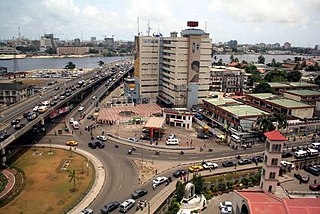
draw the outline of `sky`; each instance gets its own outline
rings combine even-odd
[[[115,40],[132,40],[138,31],[137,20],[139,16],[139,32],[147,36],[147,24],[150,19],[151,34],[159,31],[165,36],[169,36],[172,31],[181,32],[181,28],[185,30],[187,21],[199,21],[199,28],[207,31],[214,42],[225,42],[231,40],[236,40],[241,44],[254,44],[262,42],[269,44],[278,42],[282,45],[287,41],[296,47],[313,47],[320,44],[320,0],[190,0],[61,0],[0,0],[0,40],[18,37],[18,25],[22,36],[32,39],[37,39],[45,33],[52,33],[61,40],[78,38],[88,40],[94,36],[99,40],[114,36]]]

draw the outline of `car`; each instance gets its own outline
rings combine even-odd
[[[252,162],[252,160],[250,159],[240,159],[238,162],[239,165],[244,165],[253,163]]]
[[[138,142],[138,139],[133,137],[129,137],[131,138],[129,138],[127,139],[134,142]]]
[[[198,113],[194,115],[194,117],[200,120],[203,120],[204,119],[202,115]]]
[[[218,164],[210,162],[203,162],[202,165],[205,170],[213,169],[218,168]]]
[[[69,141],[68,142],[67,140],[66,145],[71,146],[77,146],[78,144],[78,142],[73,140]]]
[[[153,178],[152,184],[153,182],[153,185],[157,186],[162,184],[166,182],[169,182],[168,178],[163,176],[159,176],[161,177],[158,177],[154,179]]]
[[[135,190],[131,195],[131,196],[133,199],[137,199],[147,194],[148,192],[148,190],[144,189],[137,189],[139,190]]]
[[[192,165],[194,166],[191,166],[187,169],[191,172],[198,171],[200,171],[204,170],[203,166],[197,165]]]
[[[60,100],[64,100],[66,97],[63,95],[61,95],[60,98]]]
[[[87,208],[83,210],[79,213],[82,214],[93,214],[93,210],[89,208]]]
[[[78,109],[78,111],[83,111],[84,109],[83,105],[82,107],[81,105]]]
[[[53,96],[55,97],[52,99],[57,100],[60,98],[58,96]]]
[[[173,177],[177,178],[182,176],[186,175],[187,172],[185,170],[179,169],[180,170],[176,170],[173,174]]]
[[[101,141],[107,141],[107,137],[103,135],[99,135],[101,136],[97,136],[96,138]]]
[[[101,148],[105,148],[105,144],[103,142],[97,141],[95,143],[96,147]]]
[[[223,201],[225,202],[220,202],[219,205],[219,209],[221,209],[225,207],[232,207],[232,202],[230,201]]]
[[[90,119],[94,118],[93,115],[89,115],[88,114],[87,119],[91,120]]]
[[[209,139],[209,136],[201,132],[197,134],[197,138],[202,139]]]
[[[175,139],[176,138],[176,134],[173,133],[169,135],[168,139]]]
[[[74,118],[70,118],[69,123],[71,123],[71,124],[75,121]]]
[[[15,125],[19,123],[21,120],[19,119],[15,119],[11,121],[11,125]]]
[[[13,126],[15,127],[14,128],[17,130],[19,130],[25,126],[25,124],[17,124]]]
[[[225,208],[221,208],[220,211],[221,214],[231,214],[232,212],[232,207],[223,207]]]
[[[259,163],[263,162],[263,156],[254,156],[252,157],[251,158],[252,162],[257,163],[258,163],[261,162]]]
[[[57,86],[53,89],[55,90],[59,90],[60,88],[61,87]]]
[[[6,140],[9,136],[10,138],[10,134],[6,134],[1,132],[0,135],[0,141],[3,141]]]
[[[99,112],[100,109],[99,108],[95,108],[95,112]]]
[[[56,102],[54,102],[54,101],[50,103],[50,106],[54,106],[58,103]]]
[[[96,149],[96,147],[97,147],[95,143],[91,142],[89,142],[88,145],[88,147],[92,149]]]
[[[309,185],[309,189],[312,191],[320,191],[320,183],[316,184]]]
[[[105,204],[103,208],[100,210],[102,214],[107,214],[118,208],[120,204],[118,201],[112,201],[112,202]]]
[[[233,161],[226,161],[222,162],[222,164],[223,167],[229,167],[234,166],[237,164]]]
[[[306,167],[303,169],[307,172],[308,172],[313,175],[318,176],[320,175],[320,167],[314,166],[308,166],[310,167]]]
[[[308,183],[310,178],[311,177],[301,175],[300,173],[294,173],[294,177],[296,177],[300,182],[304,183]]]
[[[284,158],[293,157],[293,153],[289,151],[283,151],[282,154],[282,158]]]
[[[122,203],[121,203],[119,207],[119,211],[125,213],[132,208],[135,204],[135,200],[133,199],[128,199],[126,200]]]

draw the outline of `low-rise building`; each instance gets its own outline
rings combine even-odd
[[[0,104],[10,105],[11,104],[18,102],[31,96],[34,94],[33,87],[29,85],[25,85],[18,83],[0,83]]]
[[[320,87],[318,85],[310,83],[304,82],[290,82],[286,83],[274,82],[268,82],[268,83],[274,91],[277,94],[281,94],[285,91],[290,90],[305,90],[303,89],[310,90],[316,90]]]
[[[81,55],[89,53],[89,47],[57,47],[57,55],[70,55],[74,54],[77,55]]]
[[[4,67],[0,66],[0,76],[2,76],[6,74],[7,72],[7,67]]]
[[[188,130],[192,129],[192,125],[193,117],[194,117],[193,113],[188,110],[184,108],[165,108],[163,112],[165,119],[166,124],[178,127],[183,127]]]
[[[312,118],[314,113],[314,106],[310,105],[304,103],[289,99],[280,97],[280,96],[269,93],[259,93],[257,94],[247,94],[246,97],[246,101],[251,105],[258,108],[268,112],[275,112],[282,113],[288,116],[294,116],[292,117],[303,119],[308,118]]]
[[[320,93],[319,91],[309,90],[288,90],[283,92],[283,96],[286,98],[302,102],[307,103],[311,105],[315,105],[318,100],[319,102],[320,98]]]

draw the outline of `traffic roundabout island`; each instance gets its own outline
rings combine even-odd
[[[4,171],[8,171],[15,176],[10,178],[7,185],[13,185],[9,191],[2,195],[0,207],[0,213],[33,213],[35,209],[47,213],[77,213],[89,206],[99,193],[103,185],[105,178],[105,171],[100,161],[89,153],[78,148],[52,144],[50,148],[44,144],[38,144],[37,147],[22,147],[9,161],[9,167]]]

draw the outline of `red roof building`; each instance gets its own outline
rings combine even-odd
[[[234,205],[233,207],[234,213],[251,214],[320,214],[320,198],[292,198],[294,199],[288,198],[282,199],[273,194],[260,191],[240,190],[238,191],[234,191]]]
[[[281,134],[281,133],[276,130],[273,131],[267,132],[264,133],[264,134],[267,138],[268,140],[273,141],[287,141],[288,139]]]

